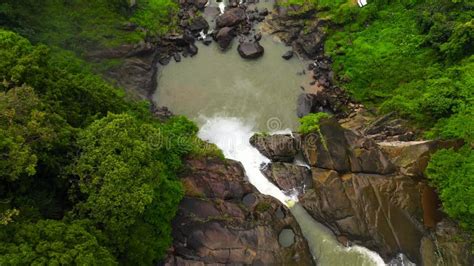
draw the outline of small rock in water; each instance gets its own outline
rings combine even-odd
[[[286,60],[288,60],[292,58],[294,54],[292,50],[290,50],[286,52],[282,55],[282,59],[283,58]]]
[[[210,36],[206,36],[203,40],[203,44],[208,45],[211,43],[212,43],[212,37]]]
[[[298,75],[304,75],[307,73],[305,72],[307,71],[303,70],[296,73]]]
[[[198,50],[197,46],[193,44],[191,44],[189,45],[187,50],[188,50],[190,56],[193,56],[197,54]]]
[[[218,31],[215,37],[217,42],[218,43],[220,48],[224,50],[224,49],[228,48],[231,43],[233,38],[234,38],[234,31],[232,27],[224,27]]]
[[[264,53],[264,48],[258,43],[260,42],[244,42],[238,45],[238,51],[241,57],[247,59],[255,59],[261,57]]]
[[[171,60],[170,56],[165,56],[161,58],[157,61],[162,65],[167,65],[170,61]]]
[[[176,62],[180,62],[181,60],[181,55],[179,53],[175,53],[173,56],[173,57],[175,61]]]
[[[255,41],[260,41],[262,37],[262,34],[259,32],[255,34],[254,37]]]

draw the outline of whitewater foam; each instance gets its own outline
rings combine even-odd
[[[258,150],[250,145],[249,140],[254,133],[252,124],[235,117],[224,117],[216,116],[211,118],[205,117],[200,117],[202,125],[198,134],[200,138],[215,144],[223,151],[225,157],[234,160],[240,161],[244,167],[249,181],[252,184],[263,194],[272,196],[277,199],[289,208],[300,226],[303,234],[307,240],[312,254],[316,262],[320,265],[385,265],[382,258],[376,253],[360,246],[344,247],[340,245],[331,231],[321,224],[314,220],[298,202],[296,192],[288,196],[272,183],[261,173],[260,169],[262,165],[270,162],[268,158],[259,153]],[[281,132],[288,133],[287,130]]]

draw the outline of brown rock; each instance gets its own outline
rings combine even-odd
[[[397,166],[402,174],[410,176],[424,176],[424,172],[432,154],[438,150],[444,148],[458,148],[462,146],[462,142],[456,141],[427,140],[429,141],[417,141],[403,142],[399,141],[391,142],[383,142],[377,143],[380,147],[387,155],[393,164]]]
[[[302,192],[306,189],[311,188],[312,182],[311,172],[307,167],[286,163],[279,162],[275,162],[267,165],[262,172],[271,180],[278,185],[279,188],[285,191],[296,190]]]
[[[282,207],[276,200],[259,194],[245,179],[245,175],[241,165],[233,160],[207,159],[191,159],[186,162],[187,168],[182,178],[187,194],[180,204],[177,215],[173,222],[173,245],[165,261],[164,265],[259,265],[312,265],[312,260],[306,242],[290,212]],[[294,232],[294,244],[284,247],[278,241],[280,232],[287,228]]]
[[[255,59],[261,57],[264,53],[264,48],[260,45],[258,41],[254,41],[256,42],[246,42],[240,43],[237,49],[241,57],[247,59]]]
[[[220,48],[224,50],[225,49],[227,49],[230,45],[235,35],[234,31],[232,27],[224,27],[220,29],[215,36],[216,40],[219,45]]]
[[[288,162],[292,162],[299,150],[299,135],[295,135],[295,138],[291,135],[270,135],[254,134],[250,139],[250,144],[256,148],[261,153],[268,158],[273,161]]]
[[[216,18],[216,26],[219,28],[227,27],[231,27],[236,25],[245,20],[246,15],[244,10],[240,8],[232,8],[226,11],[221,15]]]
[[[335,119],[323,119],[320,121],[319,132],[307,134],[302,137],[302,146],[303,154],[310,165],[315,167],[335,170],[342,173],[349,172],[358,172],[369,173],[386,174],[394,172],[395,168],[386,157],[386,156],[373,141],[362,137],[356,134],[352,131],[341,127]]]

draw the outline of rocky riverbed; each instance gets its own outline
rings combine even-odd
[[[314,218],[329,227],[345,245],[358,244],[376,251],[386,259],[393,258],[397,253],[404,252],[412,261],[425,265],[470,265],[472,261],[468,237],[451,221],[439,211],[439,201],[423,175],[429,156],[439,148],[460,147],[461,143],[436,141],[388,142],[376,142],[351,130],[344,128],[334,118],[320,122],[320,133],[283,135],[254,135],[251,142],[260,151],[273,161],[263,170],[267,177],[282,189],[300,188],[299,198],[302,205]],[[301,154],[307,166],[296,165],[293,160]]]

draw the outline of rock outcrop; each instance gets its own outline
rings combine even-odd
[[[278,134],[274,135],[254,134],[250,140],[250,144],[256,148],[261,153],[268,158],[273,161],[288,162],[292,162],[300,149],[300,145],[297,137],[290,135],[282,135]]]
[[[304,192],[304,190],[312,187],[312,178],[311,171],[307,167],[291,164],[289,163],[275,162],[267,165],[262,171],[266,177],[272,181],[280,188],[285,191],[297,190],[299,193]]]
[[[348,239],[352,243],[363,245],[377,252],[388,261],[401,252],[407,255],[412,262],[428,265],[472,265],[473,259],[470,253],[469,240],[440,210],[440,202],[435,193],[423,176],[430,155],[439,148],[459,147],[462,143],[439,141],[398,142],[377,143],[373,140],[342,127],[334,119],[322,119],[319,124],[319,131],[302,135],[256,135],[252,137],[252,144],[274,161],[261,171],[282,189],[287,190],[304,186],[305,190],[299,190],[300,202],[310,215],[328,227],[340,238]],[[310,169],[290,163],[292,158],[301,152]],[[287,163],[280,162],[283,157]],[[310,175],[311,182],[306,181]],[[451,235],[456,233],[457,238]]]
[[[187,170],[181,178],[185,188],[185,197],[180,204],[177,216],[173,222],[173,245],[164,264],[171,265],[286,265],[294,264],[303,265],[313,265],[312,259],[305,241],[294,219],[286,209],[274,199],[261,195],[245,180],[245,176],[242,166],[237,162],[228,160],[224,161],[217,159],[189,159],[187,163]],[[281,232],[287,234],[289,229],[294,235],[293,241],[280,243],[279,239]]]

